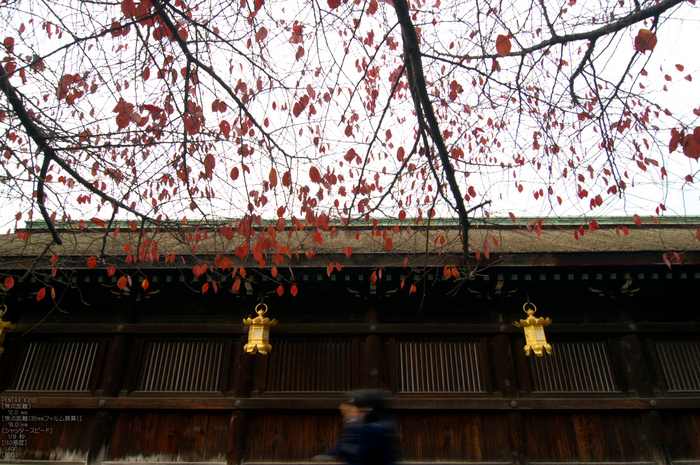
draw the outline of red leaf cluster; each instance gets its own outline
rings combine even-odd
[[[309,96],[305,95],[301,97],[299,101],[294,104],[293,109],[293,113],[295,117],[299,117],[304,110],[307,106],[309,102]]]

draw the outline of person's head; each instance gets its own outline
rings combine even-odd
[[[345,416],[364,416],[367,421],[375,421],[380,418],[384,407],[384,400],[387,396],[388,392],[378,389],[371,390],[361,390],[346,392],[344,400],[340,407],[341,413]]]

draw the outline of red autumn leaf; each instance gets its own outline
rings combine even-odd
[[[460,274],[459,270],[456,269],[458,268],[452,267],[451,270],[452,277],[457,278],[461,275]]]
[[[206,171],[211,171],[214,169],[215,165],[215,160],[214,156],[210,153],[208,153],[205,157],[203,164]]]
[[[50,259],[51,263],[55,265],[58,263],[59,259],[59,257],[55,254],[54,253]]]
[[[205,294],[209,289],[209,283],[207,282],[205,283],[204,283],[201,289],[202,294]]]
[[[236,279],[236,280],[231,288],[232,292],[238,292],[240,288],[241,284],[241,279]]]
[[[87,266],[90,268],[94,268],[97,264],[97,259],[93,256],[91,256],[87,261]]]
[[[315,166],[311,166],[309,170],[309,176],[312,182],[317,183],[319,183],[321,179],[321,176],[319,171]]]
[[[222,120],[220,123],[220,129],[223,134],[228,137],[229,134],[231,130],[230,124],[226,120]]]
[[[417,292],[417,288],[415,284],[414,284],[412,285],[411,285],[410,289],[409,294],[411,294],[415,292]]]
[[[405,210],[401,210],[398,217],[400,221],[404,221],[406,218],[407,214],[406,214]]]
[[[303,43],[303,32],[304,26],[300,24],[294,24],[293,27],[292,31],[292,35],[290,39],[290,43],[295,44],[299,44]]]
[[[683,152],[686,157],[691,158],[697,160],[700,158],[700,145],[695,139],[694,135],[688,134],[690,135],[686,135],[683,141]]]
[[[279,285],[277,289],[277,294],[281,297],[284,293],[284,289],[283,285]]]
[[[53,300],[55,300],[56,296],[56,294],[55,290],[53,286],[50,286],[50,295]]]
[[[146,290],[147,290],[150,284],[148,280],[149,279],[144,278],[144,279],[141,284],[143,289]]]
[[[664,253],[663,256],[663,260],[665,264],[669,267],[669,269],[671,268],[671,264],[668,258],[668,253]]]
[[[224,258],[220,260],[218,264],[219,268],[220,268],[224,270],[231,269],[232,267],[232,260],[228,257],[224,257]]]
[[[132,18],[135,16],[137,8],[135,4],[134,0],[122,0],[121,4],[121,8],[122,12],[126,18]]]
[[[116,267],[114,265],[110,265],[107,269],[108,276],[110,276],[110,277],[114,275],[116,271]]]
[[[655,34],[651,30],[645,29],[640,29],[640,30],[634,41],[634,47],[636,51],[643,53],[647,51],[647,50],[652,51],[655,47],[657,43],[657,39]]]
[[[295,117],[299,117],[300,115],[304,110],[308,104],[309,100],[309,96],[305,95],[301,97],[299,101],[294,104],[293,109],[293,113]]]
[[[289,171],[284,173],[282,179],[282,183],[284,187],[288,187],[290,186],[292,181],[291,174]]]
[[[128,281],[126,276],[121,276],[117,282],[117,287],[121,290],[123,290],[127,285]]]
[[[693,136],[696,142],[700,144],[700,126],[699,126],[695,128],[693,132]]]
[[[398,148],[397,153],[397,159],[402,162],[404,161],[405,151],[404,147],[402,146]]]
[[[36,54],[34,54],[30,65],[31,69],[36,72],[43,72],[46,68],[46,66],[40,56]]]
[[[370,3],[366,11],[368,15],[374,15],[376,12],[378,8],[378,4],[377,0],[370,0]]]
[[[266,38],[268,33],[267,29],[263,26],[261,27],[260,27],[256,33],[255,38],[256,42],[260,43],[262,41]]]
[[[468,189],[468,194],[472,197],[476,197],[476,191],[474,187],[472,186],[471,185]]]
[[[671,130],[671,139],[669,145],[669,153],[671,153],[675,151],[680,143],[682,137],[681,133],[675,128]]]
[[[327,267],[327,275],[330,277],[334,269],[334,262],[331,262]]]
[[[516,221],[516,218],[514,214],[511,212],[509,212],[509,215],[513,223],[517,222]]]
[[[269,177],[270,187],[274,188],[275,187],[276,187],[278,183],[278,179],[276,170],[273,167],[270,172]]]
[[[452,276],[451,269],[451,267],[449,266],[445,266],[443,272],[444,276],[448,279]]]
[[[131,244],[126,244],[123,249],[124,251],[124,252],[128,253],[131,250],[132,246]]]
[[[642,221],[641,217],[637,214],[636,213],[633,217],[633,221],[637,226],[641,226],[642,225]]]
[[[274,279],[275,278],[278,276],[278,270],[275,265],[271,269],[271,275]]]
[[[142,108],[152,113],[159,113],[163,111],[162,109],[156,106],[148,104],[145,104],[141,106],[144,107]]]
[[[481,258],[481,250],[477,250],[475,256],[477,260],[480,260]]]
[[[7,277],[4,281],[4,285],[7,290],[11,289],[14,286],[15,282],[13,277]]]
[[[234,235],[234,231],[230,228],[227,226],[222,226],[219,231],[223,237],[224,236],[227,240],[231,241],[233,239]]]
[[[12,54],[14,50],[14,45],[15,41],[14,38],[10,37],[6,37],[3,43],[5,47],[8,54]]]
[[[341,4],[341,0],[327,0],[328,2],[328,6],[332,9],[334,9],[340,6]]]
[[[343,248],[343,253],[349,258],[352,254],[352,248],[349,246],[347,246]]]
[[[235,181],[239,176],[239,170],[237,167],[233,167],[230,173],[230,175],[231,179]]]
[[[389,251],[393,250],[393,241],[391,238],[387,237],[385,241],[385,248],[388,252]]]
[[[375,271],[373,271],[371,275],[371,280],[376,283],[377,279],[377,272]]]
[[[42,300],[45,296],[46,292],[46,288],[44,287],[39,290],[36,296],[36,300],[38,301]]]
[[[503,35],[499,35],[496,40],[496,47],[498,55],[504,57],[510,54],[512,45],[510,40],[507,36]]]
[[[298,290],[297,285],[292,285],[290,289],[290,294],[291,292],[292,296],[296,296],[298,294]]]

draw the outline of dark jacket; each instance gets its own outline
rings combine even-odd
[[[345,426],[342,436],[339,441],[324,454],[337,457],[350,465],[393,465],[398,459],[397,442],[394,423],[383,420],[364,423],[360,420],[350,420]]]

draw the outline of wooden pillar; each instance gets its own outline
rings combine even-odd
[[[244,334],[237,345],[236,364],[235,372],[237,378],[234,384],[234,390],[233,394],[236,399],[235,404],[237,408],[241,404],[240,398],[250,398],[256,379],[258,384],[255,388],[259,394],[261,380],[254,376],[254,368],[266,371],[268,355],[252,355],[244,352],[243,347],[247,341],[247,334]],[[248,423],[247,413],[244,409],[236,408],[232,411],[230,419],[230,426],[229,443],[227,453],[227,465],[239,465],[244,461],[247,441]],[[261,362],[257,362],[262,358],[265,358]],[[258,367],[262,363],[264,367]]]
[[[517,410],[517,399],[518,393],[516,375],[510,338],[505,334],[500,334],[495,336],[493,341],[496,381],[497,386],[503,398],[512,399],[513,410],[509,411],[505,414],[508,430],[508,438],[511,460],[514,465],[529,465],[529,458],[526,447],[524,433],[524,424],[521,412]]]
[[[128,364],[129,351],[131,344],[131,337],[119,333],[110,343],[105,358],[104,367],[104,384],[101,391],[103,397],[117,397],[122,389]],[[115,418],[112,411],[102,410],[96,414],[95,426],[91,433],[87,458],[87,465],[98,464],[105,460],[110,435]],[[119,322],[123,324],[131,323],[135,320],[139,300],[138,296],[131,298],[123,296],[122,311]],[[119,326],[118,331],[123,327]]]
[[[628,334],[622,338],[622,356],[630,389],[639,397],[650,398],[654,396],[652,383],[650,381],[650,374],[645,363],[642,345],[639,336],[635,334]],[[648,410],[641,414],[648,443],[656,463],[664,465],[671,465],[672,461],[663,437],[663,427],[660,415],[657,410]],[[654,403],[653,398],[649,403]]]
[[[367,336],[365,346],[365,371],[366,387],[372,389],[384,388],[382,373],[382,340],[379,335],[372,333]],[[379,320],[376,308],[372,305],[369,310],[368,315],[368,322],[370,325],[370,331],[375,332],[378,328]]]

